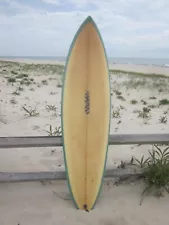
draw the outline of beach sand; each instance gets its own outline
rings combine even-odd
[[[26,225],[30,224],[39,225],[53,224],[92,225],[98,224],[103,225],[136,225],[146,225],[150,224],[157,225],[167,225],[169,220],[169,216],[167,211],[169,202],[168,196],[158,199],[153,196],[147,196],[141,206],[139,204],[142,192],[144,188],[144,184],[140,181],[115,185],[114,180],[110,178],[105,180],[101,196],[94,210],[88,213],[78,210],[76,210],[70,197],[66,181],[25,183],[5,184],[0,184],[0,224],[5,225],[11,225],[15,224]],[[0,136],[17,136],[48,135],[49,126],[52,125],[53,130],[57,129],[61,126],[60,114],[62,81],[63,67],[55,65],[59,62],[50,61],[46,62],[17,59],[16,62],[6,61],[0,61]],[[113,65],[113,69],[118,70],[122,70],[128,67],[127,71],[132,71],[144,73],[153,73],[157,70],[157,76],[142,76],[119,72],[111,72],[111,91],[112,99],[111,134],[148,133],[169,133],[168,121],[169,109],[169,104],[161,105],[160,100],[167,99],[169,90],[169,77],[160,77],[158,74],[169,75],[169,68],[153,67],[151,71],[149,69],[143,70],[144,66],[124,65],[122,67]],[[0,172],[18,172],[53,171],[64,170],[63,152],[61,147],[53,148],[36,148],[0,149]],[[148,150],[152,149],[151,145],[124,145],[120,146],[109,146],[106,169],[118,168],[122,161],[130,162],[132,156],[139,158],[143,155],[148,156]],[[30,116],[23,108],[23,106],[30,111],[34,110],[40,115]],[[150,109],[150,113],[143,113],[143,107]],[[142,119],[143,114],[147,117]]]
[[[164,67],[148,65],[139,65],[123,64],[111,64],[110,67],[110,69],[117,70],[128,71],[141,73],[150,74],[161,74],[169,76],[169,67]]]

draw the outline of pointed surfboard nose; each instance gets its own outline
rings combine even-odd
[[[73,45],[74,45],[82,30],[88,26],[90,24],[92,24],[92,26],[96,31],[98,35],[103,46],[105,52],[105,48],[102,37],[101,36],[100,32],[96,24],[96,23],[92,17],[93,16],[87,16],[87,17],[82,23],[79,27],[74,37],[69,50],[69,54],[68,55],[70,54],[73,47]],[[88,32],[91,33],[91,31]]]
[[[90,21],[94,21],[92,17],[90,16],[89,16],[84,20],[89,22]]]
[[[90,16],[88,16],[84,21],[82,24],[82,26],[83,26],[88,23],[93,23],[96,27],[96,23],[95,23],[93,18]]]

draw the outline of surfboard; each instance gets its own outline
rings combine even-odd
[[[69,189],[76,207],[88,211],[94,208],[102,186],[107,156],[110,121],[110,84],[108,64],[105,48],[99,31],[96,24],[90,15],[81,25],[76,33],[69,50],[66,62],[62,87],[62,95],[61,118],[64,159]]]

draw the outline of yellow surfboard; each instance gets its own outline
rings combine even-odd
[[[102,39],[95,23],[89,15],[81,25],[76,34],[71,45],[67,59],[63,81],[61,114],[63,141],[63,146],[65,165],[69,187],[71,193],[75,204],[78,209],[89,210],[93,208],[99,195],[102,185],[105,168],[108,146],[110,119],[110,85],[109,72],[106,54]]]

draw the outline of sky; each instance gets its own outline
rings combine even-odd
[[[169,58],[169,0],[0,0],[0,56],[67,56],[70,45],[75,34],[82,22],[90,15],[96,23],[102,36],[108,57],[140,57],[163,58]]]

